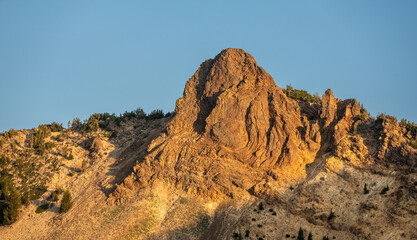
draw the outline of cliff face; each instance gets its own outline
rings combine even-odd
[[[353,99],[342,101],[335,98],[329,89],[323,96],[322,104],[314,104],[297,101],[287,97],[283,90],[277,86],[271,76],[259,66],[251,55],[239,49],[225,49],[213,59],[205,61],[187,83],[182,98],[177,100],[175,118],[167,125],[167,133],[155,140],[148,148],[149,156],[137,165],[131,178],[126,180],[128,188],[133,188],[132,184],[140,188],[151,184],[155,181],[163,181],[172,186],[194,193],[213,198],[233,197],[250,194],[261,196],[273,191],[272,185],[282,186],[299,183],[306,178],[306,165],[313,163],[317,157],[334,150],[336,145],[351,131],[355,119],[360,113],[360,105]],[[118,187],[116,194],[121,194],[123,187]],[[271,179],[272,184],[266,184],[266,180]]]

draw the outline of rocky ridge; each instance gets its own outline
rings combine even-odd
[[[152,183],[154,173],[161,177],[157,178],[192,193],[214,198],[235,197],[236,193],[263,196],[262,191],[272,191],[276,186],[265,187],[265,177],[273,179],[277,186],[301,183],[306,177],[306,165],[313,163],[315,159],[327,152],[334,150],[339,142],[352,130],[352,126],[360,112],[360,107],[356,100],[350,99],[343,101],[335,98],[330,89],[325,92],[321,105],[297,101],[286,96],[282,89],[277,86],[271,76],[259,67],[252,56],[239,49],[226,49],[213,59],[205,61],[186,84],[183,97],[177,100],[176,115],[167,127],[167,133],[155,140],[148,148],[149,155],[136,166],[134,173],[128,181],[135,182],[137,189]],[[222,169],[234,169],[227,173]]]

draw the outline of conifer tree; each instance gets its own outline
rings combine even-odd
[[[9,225],[13,223],[18,219],[19,213],[19,208],[21,207],[22,203],[20,192],[12,185],[10,187],[10,194],[7,196],[5,205],[2,216],[3,217],[2,222],[3,225]]]
[[[303,233],[303,231],[301,227],[300,227],[297,238],[297,240],[305,240]]]
[[[60,212],[63,213],[67,212],[72,206],[72,199],[71,194],[67,189],[63,194],[62,200],[61,201]]]

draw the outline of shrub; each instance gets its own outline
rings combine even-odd
[[[59,132],[63,130],[63,128],[62,124],[59,124],[55,122],[54,122],[49,126],[51,131],[54,132]]]
[[[0,166],[5,167],[8,163],[10,160],[10,159],[3,154],[0,156]]]
[[[100,114],[94,114],[90,116],[91,117],[87,120],[87,124],[84,127],[83,132],[94,132],[98,131],[99,127]]]
[[[386,194],[389,189],[388,185],[382,189],[380,193],[382,195]]]
[[[263,203],[261,203],[263,202],[259,203],[258,209],[260,210],[264,210]]]
[[[165,118],[170,117],[175,115],[175,111],[171,112],[167,112],[165,115]]]
[[[159,109],[155,110],[154,110],[149,114],[148,114],[147,118],[153,120],[163,118],[164,116],[163,110]]]
[[[264,226],[262,224],[258,224],[257,227],[262,228]]]
[[[318,93],[315,93],[313,96],[306,91],[304,90],[292,89],[294,88],[290,85],[287,85],[285,91],[284,89],[284,93],[286,93],[288,97],[298,100],[314,103],[320,103],[321,101],[321,99]]]
[[[332,212],[332,208],[330,212],[330,213],[327,219],[329,221],[330,221],[334,218],[336,217],[333,211]]]
[[[30,192],[30,199],[37,199],[41,197],[44,193],[45,192],[47,191],[47,187],[46,186],[41,184],[42,185],[40,185],[33,187],[33,188]]]
[[[38,214],[43,212],[49,209],[49,204],[43,204],[39,206],[38,206],[36,210],[35,209],[35,213],[39,213]]]
[[[248,238],[250,234],[250,232],[251,231],[247,230],[245,232],[245,237]]]
[[[57,202],[59,199],[59,197],[57,193],[56,192],[52,192],[51,197],[51,199],[55,202]]]
[[[407,131],[409,131],[415,134],[417,134],[417,124],[413,122],[409,122],[409,121],[403,118],[400,122],[400,126],[401,126],[407,129]]]
[[[14,136],[18,135],[18,132],[16,130],[12,129],[10,129],[7,133],[7,134],[9,137],[10,138],[14,137]]]
[[[146,114],[143,110],[143,109],[139,107],[140,108],[138,108],[135,110],[134,111],[135,114],[137,119],[144,119],[146,118]]]
[[[71,128],[75,129],[79,129],[82,125],[82,124],[79,118],[77,117],[78,118],[74,118],[71,125]]]
[[[44,138],[45,138],[50,135],[50,131],[46,125],[39,125],[37,129],[35,129],[35,131],[31,138],[31,146],[34,148],[39,148],[44,145]]]
[[[56,136],[55,139],[55,140],[59,142],[63,142],[64,141],[64,137],[60,134]]]
[[[63,213],[67,212],[72,206],[72,200],[71,193],[67,190],[63,193],[63,197],[61,201],[60,212]]]
[[[45,144],[41,144],[43,145],[40,145],[36,151],[36,154],[42,156],[44,153],[46,149]]]
[[[382,123],[384,120],[388,120],[392,121],[397,122],[397,118],[393,116],[383,113],[382,113],[378,115],[376,120],[378,123]]]
[[[46,145],[46,149],[51,149],[57,146],[56,145],[54,142],[47,142]]]
[[[363,104],[361,104],[360,115],[359,114],[359,119],[363,121],[364,120],[369,116],[368,112],[367,111],[363,106]]]
[[[135,118],[136,116],[135,112],[131,111],[133,112],[129,112],[125,111],[122,116],[124,117],[122,118],[132,119],[130,118]]]
[[[364,191],[364,194],[368,194],[369,192],[369,190],[367,188],[367,184],[365,183],[363,191]]]
[[[71,154],[70,152],[67,158],[69,160],[73,160],[74,158],[72,151]]]
[[[325,236],[321,239],[324,240],[328,240],[330,239],[326,236]]]
[[[240,240],[244,239],[243,238],[241,234],[240,233],[236,233],[236,231],[233,235],[233,239]]]

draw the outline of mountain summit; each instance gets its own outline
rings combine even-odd
[[[240,49],[225,49],[213,59],[205,61],[187,83],[182,98],[177,100],[175,116],[167,127],[167,133],[154,141],[149,147],[146,159],[138,164],[130,182],[135,182],[140,187],[160,180],[169,185],[173,185],[204,196],[219,197],[254,194],[262,197],[264,192],[275,191],[277,186],[284,186],[301,182],[306,179],[306,166],[312,163],[322,155],[332,151],[338,142],[352,130],[354,120],[360,113],[360,106],[354,99],[342,101],[334,98],[331,90],[326,91],[321,104],[315,103],[301,102],[288,97],[281,88],[277,86],[271,76],[259,67],[252,56]],[[273,179],[273,185],[267,184],[269,178]],[[151,177],[156,174],[162,177],[156,179]]]

